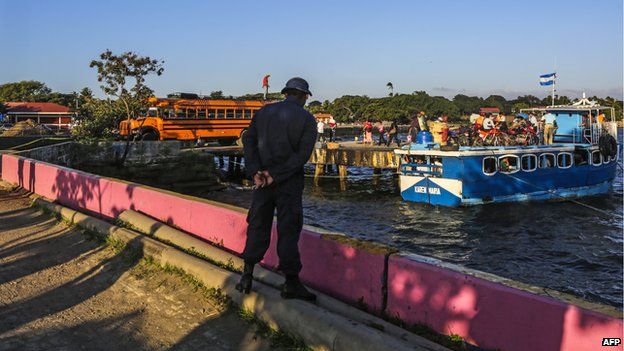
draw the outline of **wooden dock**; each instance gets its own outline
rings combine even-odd
[[[362,144],[361,142],[350,141],[346,142],[322,144],[314,149],[308,163],[316,165],[315,172],[315,178],[324,174],[326,169],[335,166],[338,170],[340,180],[346,180],[347,176],[347,167],[365,167],[374,169],[374,174],[380,174],[382,169],[392,169],[396,170],[400,165],[400,158],[394,154],[395,147],[391,147]],[[187,151],[202,152],[210,153],[219,159],[219,166],[223,168],[224,162],[223,157],[228,157],[231,171],[235,171],[239,169],[240,163],[243,157],[243,149],[239,146],[208,146],[189,149]]]

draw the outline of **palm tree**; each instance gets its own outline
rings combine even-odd
[[[388,95],[393,96],[393,86],[392,82],[388,82],[386,85],[390,91],[390,94]]]

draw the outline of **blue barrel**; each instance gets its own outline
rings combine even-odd
[[[417,134],[417,138],[416,142],[419,144],[424,144],[433,143],[434,141],[433,135],[430,132],[426,131],[421,131]]]

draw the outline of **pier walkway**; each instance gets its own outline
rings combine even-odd
[[[316,164],[315,177],[322,175],[327,168],[336,167],[338,171],[340,179],[345,180],[347,177],[347,167],[362,167],[373,168],[375,174],[379,174],[382,169],[397,169],[400,165],[400,160],[394,153],[395,147],[391,147],[362,144],[361,142],[347,141],[348,142],[330,143],[325,143],[314,149],[309,161],[310,164]],[[219,159],[219,166],[224,167],[224,157],[228,157],[228,171],[236,171],[240,166],[243,155],[243,150],[241,146],[207,146],[186,150],[196,152],[205,152],[213,155]]]
[[[282,349],[270,345],[269,341],[257,335],[255,325],[244,322],[234,309],[223,310],[217,301],[209,299],[178,275],[166,272],[130,254],[124,249],[114,250],[91,239],[75,227],[69,227],[38,209],[30,207],[30,199],[26,193],[9,191],[0,184],[0,350],[209,350],[267,350]]]

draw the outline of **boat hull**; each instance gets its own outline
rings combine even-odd
[[[562,188],[545,191],[543,190],[531,192],[497,196],[474,198],[462,196],[461,190],[462,186],[461,181],[451,182],[442,182],[438,179],[426,177],[401,176],[401,185],[406,184],[401,190],[401,195],[404,200],[412,202],[427,203],[432,205],[447,206],[451,207],[480,205],[492,203],[518,202],[535,201],[552,201],[559,200],[604,194],[609,192],[612,184],[611,180],[588,186],[583,186],[567,188]]]

